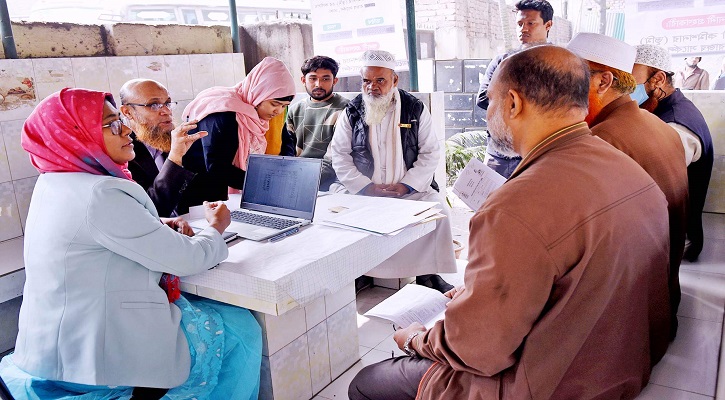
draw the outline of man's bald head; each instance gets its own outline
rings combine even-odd
[[[514,90],[524,99],[537,107],[542,111],[565,114],[574,109],[580,110],[585,112],[588,108],[589,78],[589,69],[586,62],[568,50],[557,46],[538,46],[517,53],[507,58],[497,69],[492,83],[493,91],[500,90],[506,91]]]
[[[168,98],[168,90],[160,83],[154,80],[148,79],[141,78],[128,81],[122,86],[119,92],[119,96],[122,104],[138,102],[137,97],[148,91],[155,91],[162,90],[166,92]]]

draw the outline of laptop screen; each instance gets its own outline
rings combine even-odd
[[[242,199],[241,208],[312,220],[314,212],[321,172],[321,160],[307,158],[293,157],[270,156],[253,154],[249,156]]]

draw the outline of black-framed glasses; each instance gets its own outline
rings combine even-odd
[[[123,122],[119,119],[117,119],[108,124],[104,125],[102,125],[102,128],[110,128],[112,134],[115,135],[121,135],[123,131],[123,126],[124,126]]]
[[[173,110],[177,104],[177,102],[172,101],[168,101],[170,102],[160,103],[143,104],[137,103],[125,103],[125,105],[136,106],[146,107],[150,108],[154,111],[158,112],[159,111],[164,107],[165,107],[170,110]]]

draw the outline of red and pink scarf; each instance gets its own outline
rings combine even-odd
[[[105,101],[109,101],[115,106],[112,94],[82,89],[73,89],[65,88],[41,101],[25,122],[21,138],[21,145],[29,153],[31,162],[40,173],[55,172],[84,172],[96,175],[108,175],[133,180],[126,164],[116,164],[108,154],[103,136],[102,124]],[[171,303],[180,297],[180,279],[173,275],[163,274],[160,284],[165,291]]]

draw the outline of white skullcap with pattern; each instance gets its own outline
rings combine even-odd
[[[643,44],[635,46],[637,52],[635,60],[635,64],[640,64],[655,68],[656,69],[667,72],[671,72],[671,57],[669,51],[663,47],[651,44]]]
[[[362,55],[363,65],[365,67],[382,67],[394,70],[396,66],[396,63],[394,55],[386,51],[380,50],[368,50]]]
[[[585,32],[580,32],[571,39],[566,48],[574,53],[583,59],[617,69],[631,74],[633,69],[636,52],[635,48],[620,40],[601,34]]]

